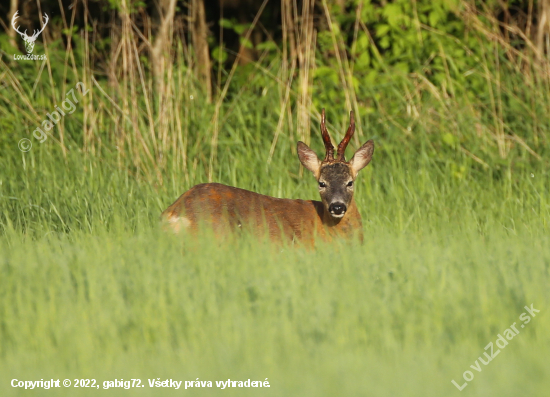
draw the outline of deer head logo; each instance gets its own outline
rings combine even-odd
[[[12,26],[20,35],[24,41],[25,47],[28,54],[32,54],[34,48],[35,42],[39,34],[43,31],[49,20],[48,14],[44,14],[44,22],[41,30],[37,31],[35,30],[33,35],[29,36],[26,34],[27,30],[24,32],[19,31],[16,25],[16,20],[18,16],[18,10],[14,15],[12,19]]]

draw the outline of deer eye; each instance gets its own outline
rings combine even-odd
[[[326,184],[323,182],[319,182],[319,187],[322,188],[326,187]]]
[[[351,182],[348,182],[347,186],[350,187],[354,186],[353,185],[353,181],[349,181]]]

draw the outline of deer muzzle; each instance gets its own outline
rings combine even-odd
[[[330,204],[329,209],[330,214],[334,217],[339,218],[343,217],[347,209],[346,205],[343,203],[338,202]]]

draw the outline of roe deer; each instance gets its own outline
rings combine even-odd
[[[323,108],[321,115],[321,130],[326,152],[324,160],[320,161],[314,152],[303,141],[297,144],[298,157],[303,166],[313,173],[318,183],[321,201],[276,198],[237,188],[215,183],[200,184],[193,187],[181,196],[162,213],[162,218],[177,232],[184,228],[196,233],[201,224],[212,227],[218,235],[231,230],[244,229],[256,234],[267,233],[272,240],[284,237],[314,244],[315,235],[328,240],[335,235],[356,236],[363,240],[361,218],[353,197],[355,180],[359,171],[371,161],[375,145],[371,139],[360,147],[348,163],[345,159],[344,152],[355,130],[354,114],[350,111],[350,124],[346,134],[337,149],[337,157],[334,159],[334,148],[325,124],[325,112]]]

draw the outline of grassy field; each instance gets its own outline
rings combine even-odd
[[[350,70],[336,70],[336,83],[296,72],[298,84],[279,53],[233,71],[221,70],[214,100],[209,103],[188,62],[191,56],[177,46],[158,83],[136,51],[139,40],[128,24],[122,34],[120,58],[105,58],[112,75],[101,74],[85,42],[65,52],[61,40],[49,44],[48,62],[19,63],[0,55],[0,283],[0,395],[161,395],[386,396],[547,396],[550,385],[550,232],[550,170],[549,161],[550,63],[503,41],[470,30],[468,39],[478,47],[464,50],[468,42],[429,31],[441,50],[429,58],[443,65],[437,82],[422,59],[414,74],[386,68],[368,84],[354,85]],[[318,199],[315,179],[300,167],[294,146],[301,138],[321,155],[322,143],[318,129],[320,107],[327,107],[328,127],[335,141],[342,137],[349,119],[349,102],[356,111],[358,128],[347,154],[372,137],[377,145],[372,162],[358,177],[355,196],[363,218],[365,244],[337,242],[311,250],[298,246],[275,246],[248,236],[236,241],[215,242],[206,235],[194,240],[161,231],[159,213],[196,183],[215,181],[278,197]],[[65,115],[43,144],[31,134],[81,80],[90,91],[78,97],[74,113]],[[64,387],[31,391],[9,386],[13,379],[24,381],[48,379],[94,379],[99,389]],[[270,388],[218,388],[215,381],[266,381]],[[494,354],[512,325],[519,331],[486,366],[485,347],[493,342]],[[104,381],[140,379],[143,389],[103,388]],[[183,380],[180,390],[149,387],[149,380]],[[196,378],[213,386],[181,390]],[[468,67],[455,62],[452,44],[459,48]],[[531,305],[538,310],[528,323],[520,318]],[[33,144],[27,153],[17,147],[23,137]],[[333,88],[348,76],[347,90]],[[295,85],[309,84],[305,93]]]
[[[191,394],[345,396],[450,396],[460,393],[450,380],[463,384],[462,374],[469,369],[476,376],[461,393],[474,396],[547,395],[549,339],[548,292],[550,258],[548,176],[544,168],[495,181],[490,177],[456,179],[410,159],[399,168],[387,163],[381,150],[361,177],[356,194],[365,224],[364,246],[335,243],[313,251],[291,246],[278,247],[248,239],[218,244],[208,239],[190,240],[161,232],[157,215],[186,187],[184,183],[157,189],[131,178],[104,163],[71,154],[64,160],[59,151],[40,148],[17,159],[2,158],[2,200],[4,233],[0,240],[0,387],[3,396],[44,393],[9,387],[11,380],[94,378],[102,391],[62,387],[48,392],[53,395],[130,394],[143,395],[174,395],[174,390],[149,388],[147,379],[210,380],[214,387],[186,390]],[[530,304],[540,311],[492,361],[478,372],[470,368],[488,345],[514,323]],[[296,185],[283,176],[299,169],[296,159],[290,169],[273,170],[277,183],[262,182],[261,193],[316,198],[314,180],[308,173]],[[215,380],[269,380],[270,389],[217,389]],[[103,389],[104,380],[140,378],[145,388],[131,390]],[[259,175],[236,178],[238,186],[253,188]]]

